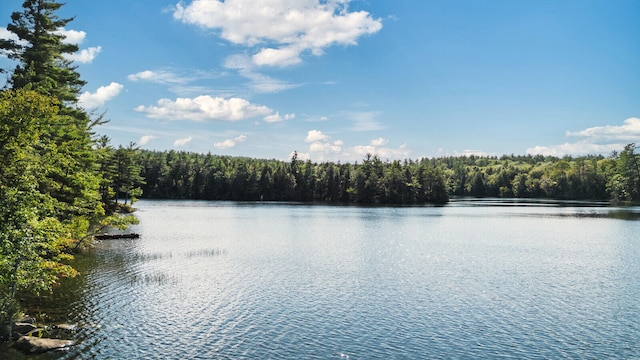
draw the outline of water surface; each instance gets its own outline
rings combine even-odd
[[[624,359],[640,357],[640,229],[639,208],[617,208],[601,204],[480,200],[462,199],[443,207],[346,207],[317,205],[171,201],[142,201],[137,204],[140,224],[132,229],[143,236],[138,240],[103,241],[93,256],[85,258],[85,274],[55,309],[39,309],[56,319],[78,323],[80,328],[75,335],[80,344],[61,356],[65,358],[228,359],[306,359],[529,358]]]

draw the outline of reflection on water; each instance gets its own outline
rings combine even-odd
[[[75,336],[80,343],[69,352],[40,358],[158,358],[230,358],[464,358],[640,358],[640,244],[637,238],[640,221],[626,221],[638,218],[639,208],[610,207],[600,203],[516,202],[487,199],[461,199],[443,207],[350,207],[255,203],[143,201],[138,204],[141,224],[132,229],[143,236],[139,240],[103,241],[93,255],[81,258],[84,276],[57,292],[58,299],[32,309],[53,319],[80,324]],[[12,351],[9,358],[25,358]]]

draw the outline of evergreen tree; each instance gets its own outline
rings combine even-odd
[[[112,175],[112,168],[108,163],[112,155],[106,138],[94,143],[92,127],[103,122],[102,115],[91,121],[89,114],[76,104],[80,89],[84,84],[74,66],[64,56],[78,50],[77,46],[64,43],[61,31],[72,19],[59,19],[55,13],[63,4],[54,1],[28,0],[23,2],[23,11],[13,13],[7,29],[15,34],[19,40],[0,40],[0,51],[18,63],[9,79],[10,89],[0,91],[0,326],[0,337],[17,308],[16,296],[19,291],[48,291],[61,278],[77,274],[67,263],[73,251],[96,231],[110,225],[121,228],[136,221],[133,217],[106,216],[101,199],[108,200],[110,193],[108,181]],[[135,176],[140,174],[134,169]]]
[[[76,67],[64,56],[78,51],[78,45],[65,43],[61,30],[74,18],[62,19],[55,14],[63,4],[55,1],[39,0],[25,0],[22,6],[23,10],[12,13],[7,30],[15,34],[19,40],[0,40],[0,48],[9,58],[19,62],[8,80],[13,90],[28,89],[56,99],[56,104],[60,121],[54,123],[45,135],[49,140],[48,146],[38,148],[42,155],[46,155],[57,162],[46,181],[41,184],[43,191],[60,201],[60,215],[67,218],[79,215],[89,215],[100,207],[100,197],[95,195],[100,185],[100,176],[96,171],[96,153],[93,149],[92,129],[95,125],[103,123],[102,116],[92,121],[88,113],[77,105],[78,95],[85,82],[81,79]]]

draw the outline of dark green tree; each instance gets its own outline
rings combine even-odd
[[[115,190],[115,202],[118,203],[118,197],[123,196],[125,206],[129,202],[132,204],[142,193],[140,186],[144,181],[141,175],[141,164],[135,159],[138,149],[134,143],[131,143],[126,147],[119,146],[113,157],[113,162],[115,166],[115,171],[113,183],[113,187]]]

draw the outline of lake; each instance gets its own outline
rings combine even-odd
[[[83,275],[62,287],[53,298],[32,300],[31,311],[50,320],[77,323],[77,346],[64,353],[37,358],[100,359],[399,359],[445,358],[530,359],[569,358],[581,359],[640,358],[640,207],[611,207],[596,203],[528,202],[491,199],[458,199],[443,207],[370,207],[288,204],[175,201],[141,201],[137,203],[139,224],[130,229],[142,235],[138,240],[101,241],[94,253],[77,259]],[[26,358],[20,353],[4,349],[12,359]]]

